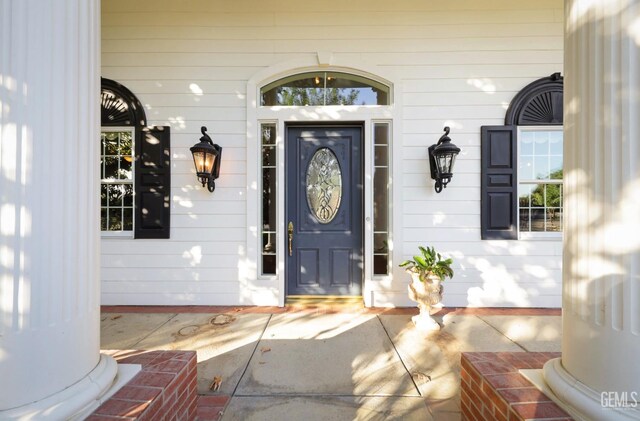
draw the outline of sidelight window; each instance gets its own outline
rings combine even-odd
[[[388,247],[389,235],[389,137],[390,124],[386,123],[374,123],[374,166],[373,189],[374,242],[373,249],[373,271],[374,275],[387,275],[389,272],[389,247]]]
[[[261,163],[262,180],[261,215],[261,224],[262,250],[261,257],[262,275],[275,275],[277,263],[276,250],[277,250],[276,227],[277,220],[276,215],[277,193],[276,127],[274,123],[266,123],[261,125],[262,158]]]

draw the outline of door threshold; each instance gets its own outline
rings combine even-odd
[[[327,295],[290,295],[286,297],[285,304],[287,306],[293,305],[300,306],[312,305],[329,306],[335,306],[346,305],[350,306],[357,305],[363,305],[363,296],[349,296]]]

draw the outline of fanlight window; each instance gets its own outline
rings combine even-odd
[[[335,72],[310,72],[284,78],[267,85],[261,89],[261,106],[314,106],[337,105],[390,105],[390,88],[383,84],[367,78],[351,74]]]

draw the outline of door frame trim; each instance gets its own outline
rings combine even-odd
[[[287,165],[287,154],[288,132],[288,128],[307,128],[311,129],[322,128],[357,128],[361,130],[360,147],[360,174],[362,182],[361,203],[361,209],[363,217],[361,223],[361,247],[364,266],[362,272],[362,276],[360,280],[360,289],[364,292],[365,269],[367,266],[367,257],[365,253],[365,210],[366,206],[365,199],[365,190],[364,185],[365,173],[364,169],[365,165],[365,155],[364,151],[365,135],[365,122],[361,121],[347,122],[348,121],[330,122],[284,122],[283,138],[285,158],[281,161],[286,175]],[[288,224],[287,212],[288,208],[287,197],[291,183],[285,176],[284,182],[282,185],[285,198],[284,204],[282,209],[284,214],[285,224]],[[286,273],[287,263],[287,253],[284,253],[284,268],[283,272],[285,301],[290,296],[296,294],[290,294],[288,290],[289,286],[289,279],[290,274]],[[281,250],[287,250],[287,239],[285,235],[284,243],[281,243]],[[336,295],[334,294],[322,295],[318,294],[317,297],[331,297]]]
[[[373,206],[372,202],[373,184],[371,177],[373,166],[373,123],[389,123],[391,144],[389,149],[390,175],[389,241],[391,268],[389,275],[373,277],[373,261],[365,257],[364,277],[362,288],[365,306],[390,306],[396,301],[395,296],[406,297],[406,283],[405,274],[396,264],[402,260],[402,192],[400,187],[402,178],[402,84],[392,68],[384,68],[359,60],[352,60],[347,56],[334,56],[329,63],[320,62],[317,56],[302,53],[298,58],[260,70],[247,82],[246,99],[246,161],[246,194],[247,233],[245,246],[240,248],[241,262],[238,272],[240,287],[238,302],[247,305],[285,306],[284,256],[278,251],[276,276],[260,276],[261,241],[259,237],[260,229],[261,165],[261,124],[270,123],[276,126],[276,146],[278,163],[284,162],[284,122],[305,123],[315,125],[325,121],[334,124],[356,121],[364,123],[364,253],[366,257],[373,254]],[[271,107],[259,106],[259,90],[262,85],[287,75],[315,70],[344,72],[358,74],[387,83],[392,87],[391,106],[375,106]],[[286,233],[284,217],[284,190],[279,187],[277,195],[277,244],[283,244]],[[278,187],[282,185],[285,177],[283,165],[278,167],[277,174]],[[408,133],[405,137],[415,144],[424,136],[419,133]]]

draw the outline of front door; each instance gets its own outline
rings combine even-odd
[[[338,126],[288,126],[286,132],[286,242],[285,246],[286,262],[287,295],[361,295],[363,268],[363,208],[362,143],[363,127],[358,125]]]

